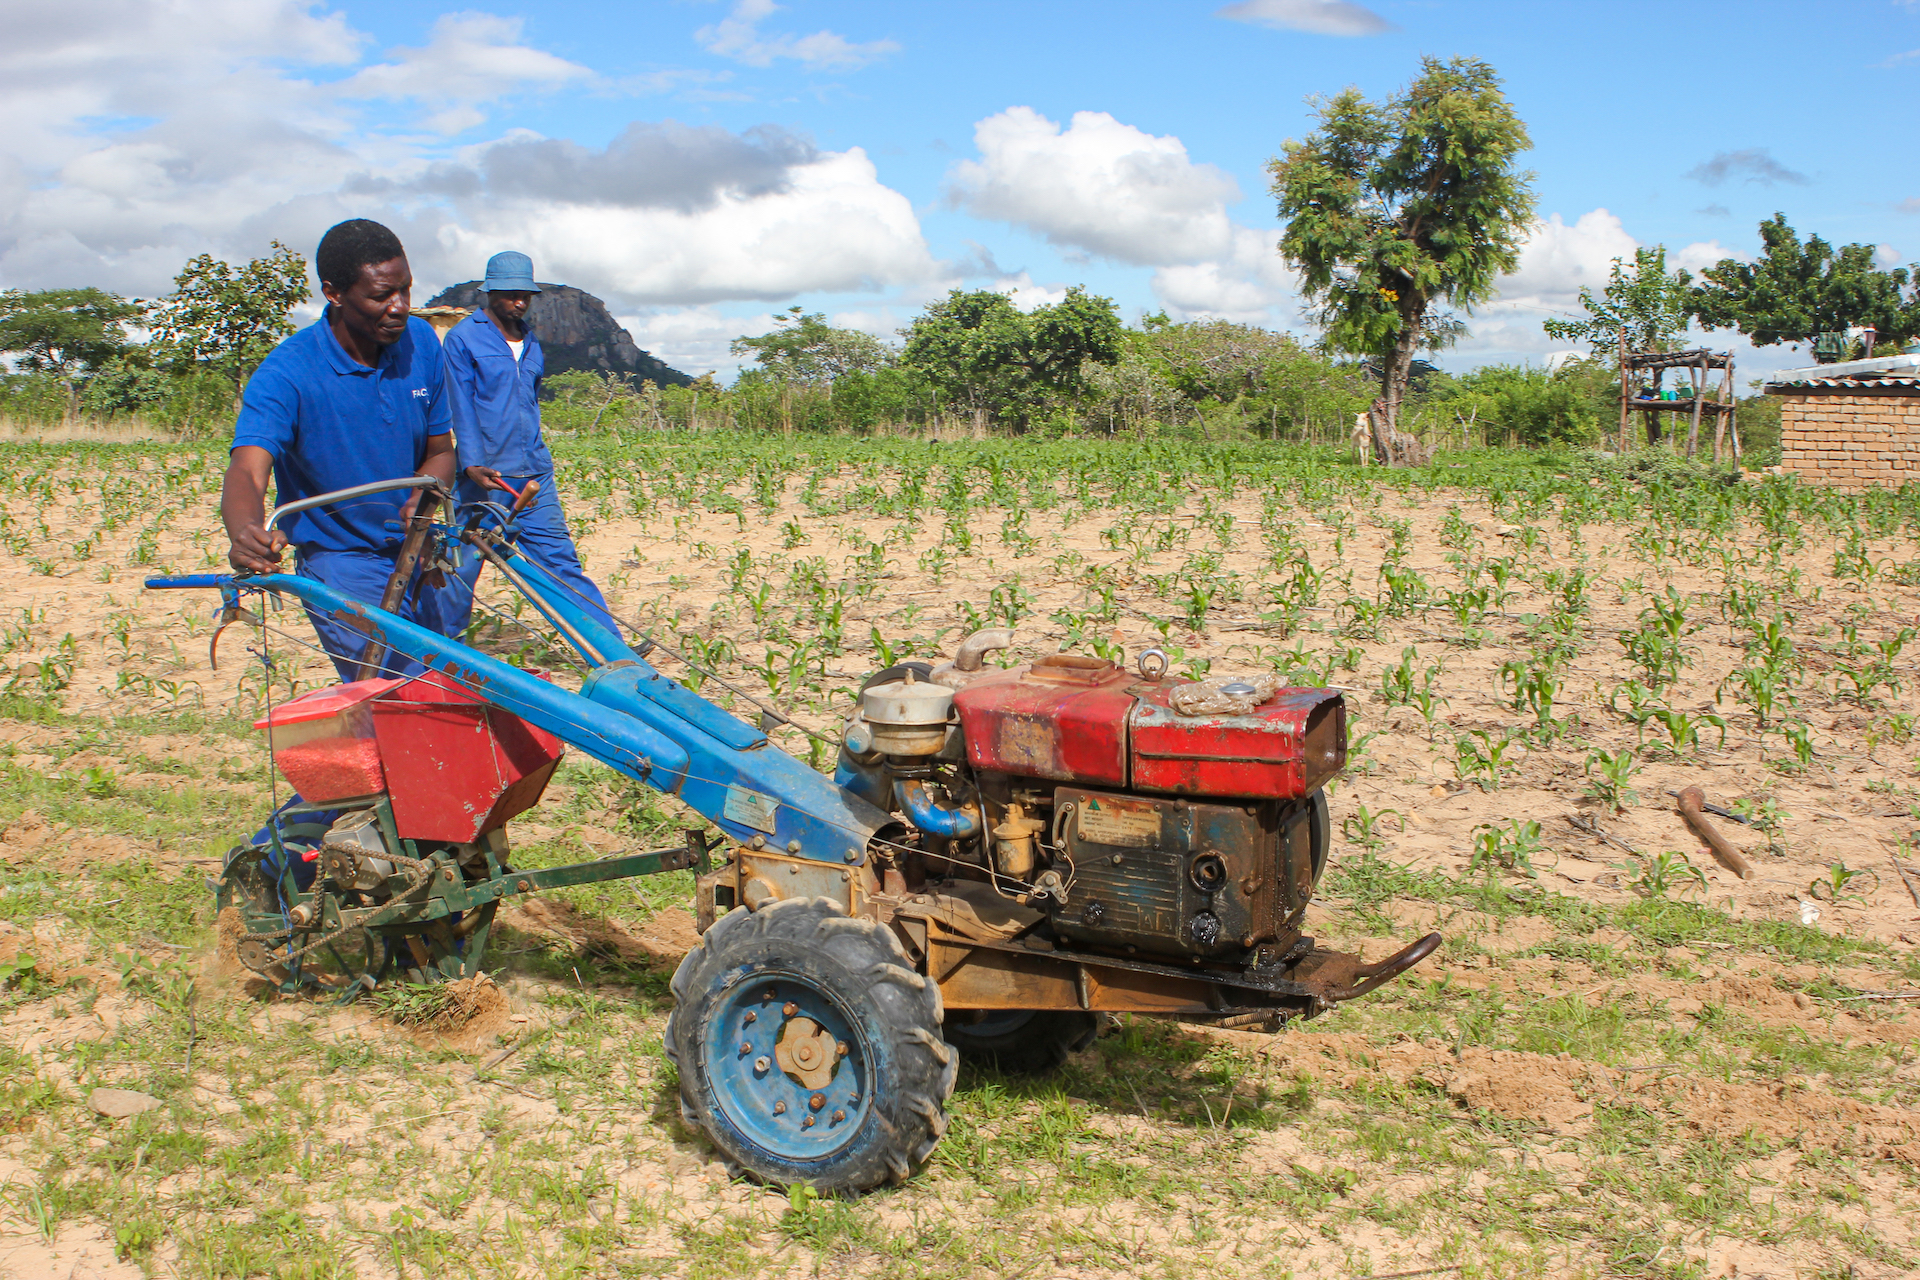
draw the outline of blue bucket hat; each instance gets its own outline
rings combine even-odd
[[[489,292],[506,291],[542,292],[534,281],[531,259],[523,253],[508,251],[496,254],[487,261],[483,289]]]

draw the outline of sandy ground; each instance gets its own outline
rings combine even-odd
[[[1439,901],[1404,901],[1360,919],[1333,895],[1314,908],[1315,929],[1380,955],[1430,927],[1454,940],[1420,975],[1445,988],[1429,1032],[1343,1013],[1276,1037],[1192,1032],[1279,1079],[1310,1080],[1325,1091],[1316,1122],[1341,1133],[1356,1093],[1421,1088],[1524,1133],[1482,1138],[1522,1172],[1577,1188],[1601,1166],[1611,1116],[1654,1108],[1694,1144],[1761,1142],[1753,1163],[1781,1187],[1844,1154],[1858,1197],[1833,1212],[1887,1243],[1888,1256],[1855,1251],[1852,1275],[1896,1275],[1913,1255],[1920,1123],[1910,1065],[1891,1073],[1876,1098],[1811,1072],[1750,1075],[1685,1061],[1625,1064],[1450,1041],[1459,1006],[1549,992],[1594,1010],[1637,1007],[1686,1030],[1727,1010],[1763,1032],[1914,1062],[1908,1004],[1920,918],[1913,834],[1920,826],[1915,645],[1890,664],[1897,685],[1846,698],[1835,671],[1920,623],[1911,536],[1867,540],[1874,577],[1834,577],[1841,531],[1807,528],[1803,544],[1764,558],[1762,535],[1524,518],[1478,493],[1350,494],[1283,511],[1292,539],[1276,554],[1264,493],[1183,493],[1170,517],[1103,502],[1028,511],[1011,534],[1002,508],[971,515],[972,554],[956,554],[942,518],[865,518],[810,509],[795,477],[773,508],[721,513],[630,493],[617,472],[579,466],[565,478],[585,560],[619,613],[678,647],[719,645],[721,673],[830,733],[884,643],[898,655],[948,652],[971,623],[1016,599],[1017,659],[1090,644],[1175,647],[1219,673],[1269,671],[1285,650],[1325,660],[1352,707],[1353,768],[1333,796],[1343,864],[1371,856],[1415,872],[1467,878],[1487,828],[1539,823],[1529,865],[1492,872],[1508,889],[1616,909],[1648,898],[1647,867],[1671,851],[1669,896],[1745,921],[1804,927],[1879,947],[1872,962],[1819,964],[1730,943],[1664,947],[1605,928],[1585,941],[1656,958],[1629,971],[1550,945],[1565,929],[1533,914],[1497,919]],[[266,806],[257,749],[240,735],[164,732],[168,713],[250,714],[260,700],[259,632],[229,630],[217,671],[208,663],[211,595],[141,591],[148,567],[210,572],[221,548],[207,511],[217,478],[211,459],[76,492],[61,471],[4,498],[13,547],[0,597],[14,691],[57,704],[51,720],[0,720],[13,767],[72,776],[113,769],[122,786],[176,784],[151,761],[191,761],[196,793]],[[543,985],[503,978],[510,1009],[464,1040],[300,1005],[233,1006],[262,1035],[298,1022],[308,1035],[414,1046],[437,1056],[420,1109],[447,1111],[405,1130],[436,1161],[474,1153],[471,1116],[503,1107],[517,1126],[582,1125],[552,1100],[475,1085],[474,1065],[549,1020]],[[1283,1222],[1231,1222],[1205,1247],[1188,1243],[1152,1204],[1124,1197],[1068,1213],[1084,1233],[1133,1236],[1155,1269],[1210,1259],[1230,1274],[1411,1272],[1448,1243],[1433,1222],[1296,1230]],[[773,1221],[786,1203],[727,1177],[704,1144],[663,1117],[597,1131],[612,1144],[609,1183],[661,1212],[627,1242],[669,1272],[695,1273],[686,1222]],[[214,848],[170,845],[16,812],[0,836],[7,862],[83,879],[104,860],[145,859],[178,875],[202,874]],[[1726,723],[1673,750],[1657,720],[1637,729],[1621,712],[1634,667],[1621,643],[1669,587],[1684,604],[1683,669],[1651,703]],[[1692,1239],[1639,1273],[1774,1276],[1846,1273],[1848,1249],[1785,1231]],[[665,964],[690,940],[689,920],[674,906],[623,921],[556,899],[512,913],[525,936]],[[0,1275],[133,1275],[96,1224],[33,1233],[16,1198],[0,1211]],[[1725,682],[1752,658],[1726,601],[1746,586],[1769,591],[1757,617],[1780,616],[1797,655],[1788,706],[1764,725]],[[1551,709],[1559,734],[1525,739],[1535,714],[1515,709],[1503,665],[1538,662],[1553,601],[1550,573],[1590,575]],[[1753,866],[1750,880],[1719,866],[1682,823],[1669,793],[1693,785],[1719,806],[1772,801],[1781,816],[1773,833],[1711,818]],[[10,1013],[0,1036],[47,1064],[139,1006],[110,992],[80,1018]],[[50,922],[0,929],[0,962],[31,946],[53,972],[116,988],[110,963]],[[1369,1193],[1428,1201],[1485,1194],[1486,1177],[1425,1170],[1397,1155],[1356,1165]],[[1284,1125],[1231,1147],[1234,1174],[1336,1168],[1325,1147]],[[1472,646],[1439,597],[1468,584],[1459,561],[1508,563],[1510,598],[1488,609]],[[276,697],[329,680],[297,613],[275,617]],[[1342,598],[1378,599],[1397,538],[1427,590],[1402,616],[1357,623]],[[623,847],[613,816],[551,824],[537,811],[518,837]],[[1268,593],[1301,558],[1326,573],[1315,601],[1278,623]],[[1623,811],[1591,793],[1593,751],[1638,753]],[[1513,1263],[1525,1274],[1599,1274],[1605,1260],[1572,1241]],[[795,1275],[831,1256],[778,1239],[745,1245],[753,1269]],[[1094,1114],[1086,1132],[1128,1142],[1167,1139],[1147,1107]],[[1458,739],[1514,740],[1498,780],[1456,766]],[[1402,663],[1436,698],[1431,719],[1382,695],[1382,673]],[[1064,1273],[1128,1273],[1099,1248],[1061,1254],[1035,1265]],[[931,1211],[926,1191],[866,1207],[880,1224]],[[136,739],[88,747],[95,725],[141,716]],[[341,1223],[391,1216],[377,1196],[338,1210]],[[0,1180],[31,1171],[25,1148],[0,1156]],[[1780,720],[1803,726],[1812,759],[1796,760]],[[898,1270],[868,1248],[848,1254],[861,1272]],[[1189,625],[1193,585],[1210,583],[1213,603]],[[1076,1069],[1105,1079],[1113,1057],[1090,1052]],[[850,470],[828,478],[830,496],[870,481]],[[190,1260],[162,1249],[150,1265],[192,1273]],[[634,1066],[618,1087],[642,1087],[656,1069]],[[364,1274],[388,1274],[377,1252],[361,1251]],[[1174,1139],[1205,1147],[1218,1127]],[[344,1155],[354,1134],[327,1130]],[[513,649],[511,626],[489,643]]]

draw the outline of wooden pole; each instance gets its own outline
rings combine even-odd
[[[1734,463],[1738,467],[1743,466],[1741,443],[1737,427],[1737,395],[1734,391],[1734,366],[1731,350],[1727,354],[1726,384],[1729,389],[1729,408],[1725,414]]]
[[[1629,395],[1629,385],[1626,343],[1626,330],[1623,325],[1619,331],[1619,362],[1620,384],[1619,431],[1619,450],[1623,455],[1627,450],[1629,411],[1628,405]]]
[[[1703,403],[1706,389],[1707,353],[1703,350],[1698,362],[1689,372],[1693,393],[1693,401],[1686,456],[1690,460],[1694,459],[1697,453],[1698,439]]]
[[[1723,438],[1728,432],[1734,402],[1732,387],[1732,359],[1730,351],[1725,357],[1725,371],[1717,398],[1719,403],[1726,406],[1716,414],[1716,427],[1714,439],[1714,462],[1717,468],[1722,459]]]

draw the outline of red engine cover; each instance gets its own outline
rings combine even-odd
[[[1346,748],[1343,699],[1336,690],[1284,689],[1250,714],[1189,717],[1174,713],[1168,701],[1175,682],[1141,680],[1111,662],[1056,654],[1027,667],[981,676],[954,696],[974,768],[1028,777],[1195,796],[1296,799],[1310,795],[1344,767]]]
[[[954,696],[974,768],[1058,781],[1127,786],[1127,719],[1135,700],[1129,687],[1135,681],[1124,669],[1102,660],[1056,654],[1027,667],[982,675]]]
[[[1139,686],[1141,697],[1130,719],[1132,787],[1194,796],[1298,799],[1312,794],[1344,766],[1346,750],[1343,697],[1339,692],[1325,689],[1282,689],[1248,715],[1183,716],[1170,709],[1171,683]]]
[[[536,804],[565,749],[560,740],[501,709],[490,706],[437,673],[431,672],[399,684],[372,703],[374,726],[398,835],[408,839],[468,843]]]

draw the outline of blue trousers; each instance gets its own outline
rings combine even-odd
[[[616,634],[621,634],[598,587],[586,576],[562,509],[551,472],[531,477],[505,477],[507,483],[520,490],[530,478],[541,485],[533,503],[515,518],[519,528],[517,548],[562,584],[561,599],[587,613]],[[485,562],[471,547],[463,547],[458,573],[460,584],[448,583],[448,635],[462,635],[470,622],[474,599],[473,590]],[[513,501],[508,495],[482,490],[462,476],[456,493],[460,505],[482,501]]]
[[[296,558],[296,573],[323,583],[364,604],[378,606],[396,565],[397,553],[362,549],[340,551],[306,548]],[[418,575],[398,611],[400,616],[444,635],[457,636],[461,631],[454,626],[450,608],[454,597],[468,595],[451,582],[437,590],[419,581]],[[368,644],[368,635],[308,606],[307,614],[323,646],[332,658],[343,682],[357,679],[357,665]],[[381,676],[410,676],[425,670],[419,662],[390,651],[383,660]]]

